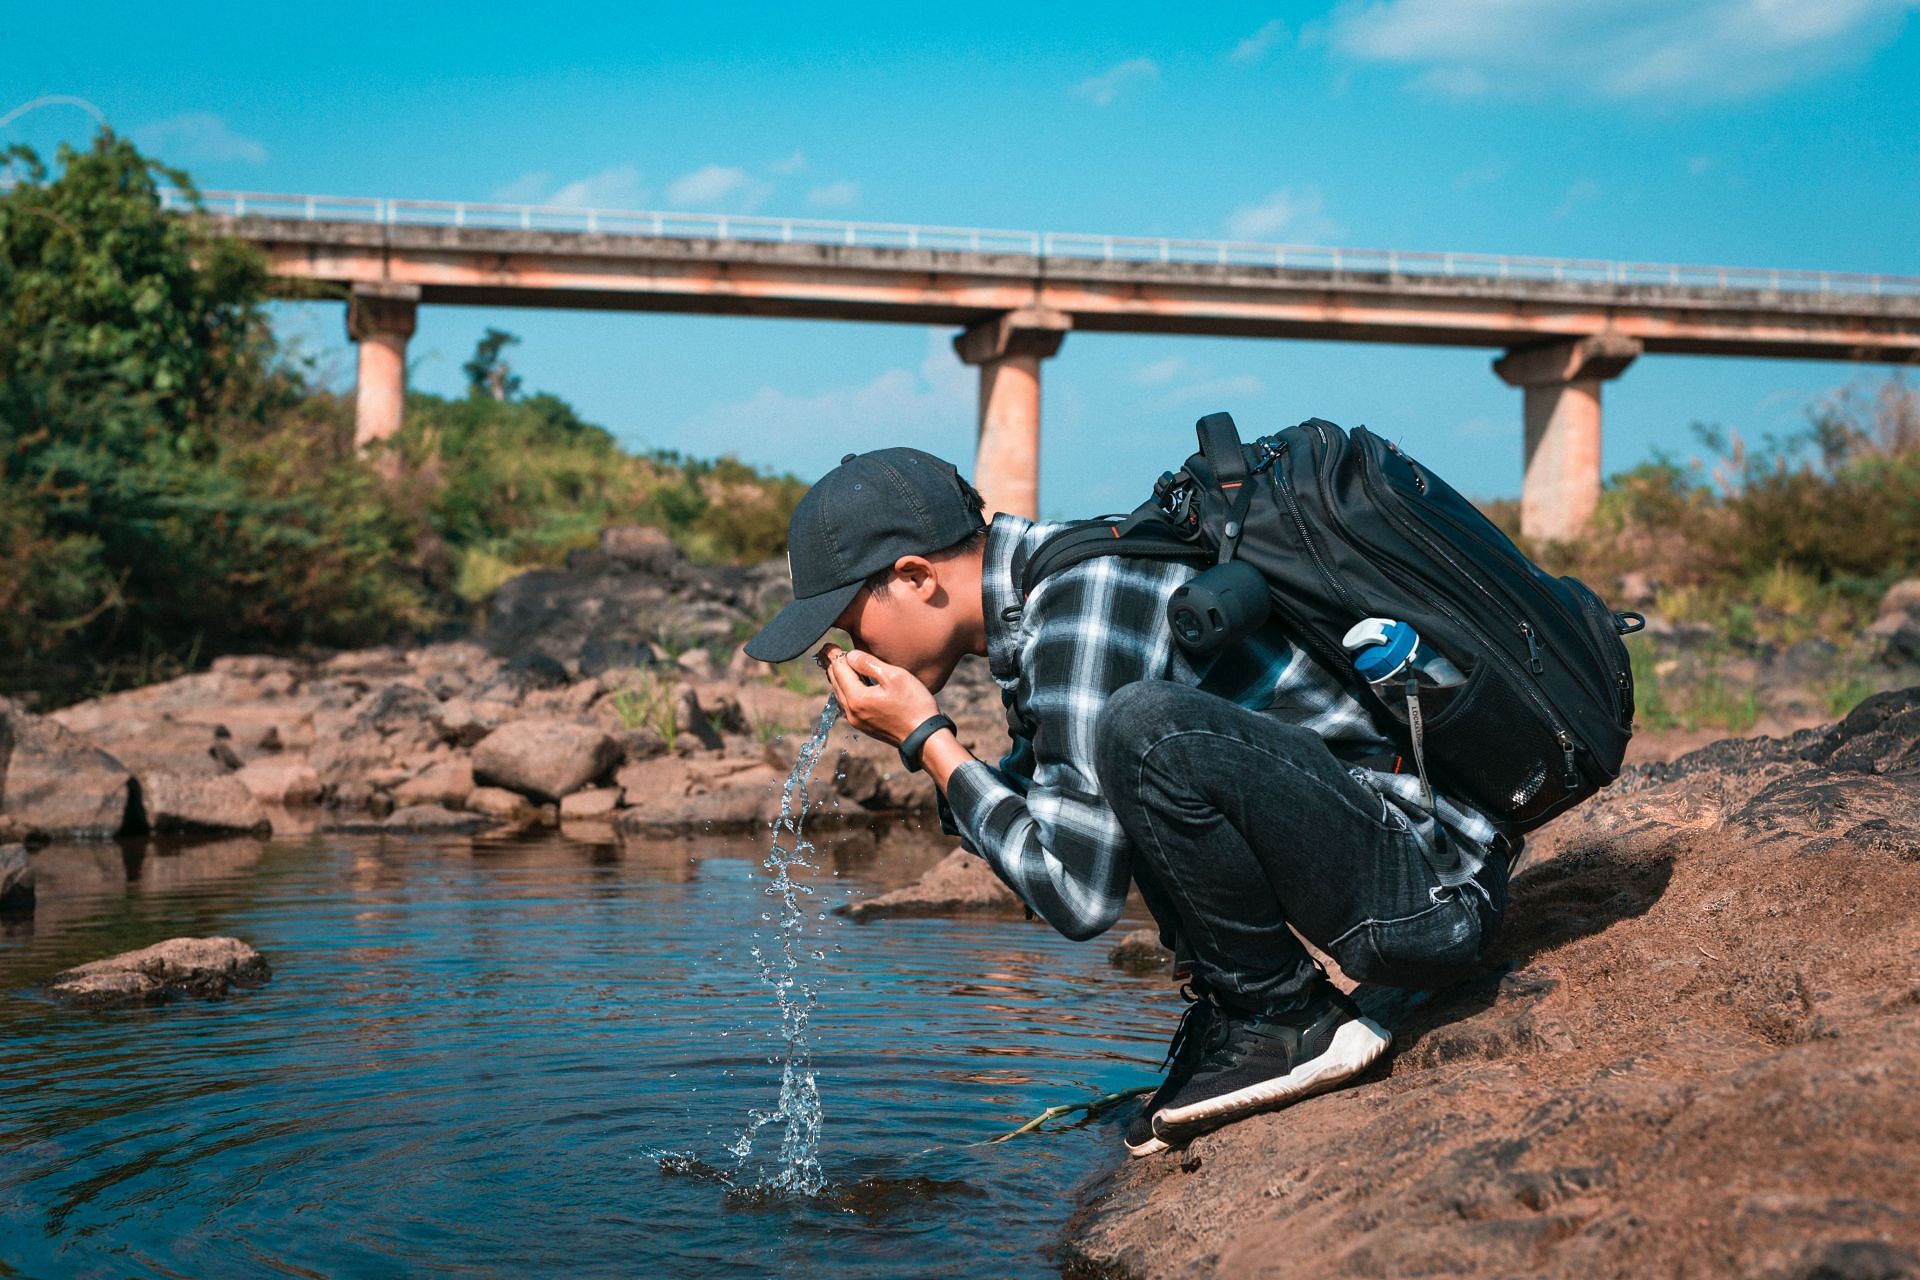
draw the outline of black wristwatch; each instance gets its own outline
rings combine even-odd
[[[912,772],[921,771],[923,767],[921,756],[925,743],[936,733],[943,729],[954,730],[956,724],[945,714],[936,713],[917,726],[899,746],[900,758],[907,769]]]

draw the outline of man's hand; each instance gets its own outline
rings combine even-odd
[[[820,660],[836,698],[848,723],[862,733],[896,747],[920,725],[939,710],[933,694],[911,672],[887,663],[864,651],[848,651],[829,643],[820,652]]]

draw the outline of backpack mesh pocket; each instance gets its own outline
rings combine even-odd
[[[1472,669],[1450,703],[1426,726],[1427,757],[1441,785],[1500,822],[1525,822],[1558,800],[1565,791],[1557,769],[1563,759],[1559,744],[1541,723],[1530,704],[1496,663],[1483,661]]]

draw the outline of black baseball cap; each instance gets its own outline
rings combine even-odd
[[[848,455],[801,498],[790,520],[787,544],[795,598],[744,646],[749,657],[768,662],[785,662],[803,654],[825,636],[868,578],[908,555],[928,555],[960,543],[984,526],[978,500],[952,464],[916,448],[896,447]]]

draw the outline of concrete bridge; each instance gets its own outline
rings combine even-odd
[[[1490,348],[1495,374],[1523,391],[1525,470],[1521,526],[1530,537],[1569,538],[1593,513],[1601,488],[1601,387],[1646,351],[1920,364],[1920,277],[1350,249],[805,220],[207,191],[202,208],[216,230],[259,244],[279,276],[336,285],[348,301],[348,333],[358,344],[357,437],[362,443],[391,435],[401,426],[406,345],[421,303],[633,310],[953,325],[960,359],[980,368],[979,439],[974,478],[993,509],[1036,514],[1041,365],[1073,330],[1316,339]]]

